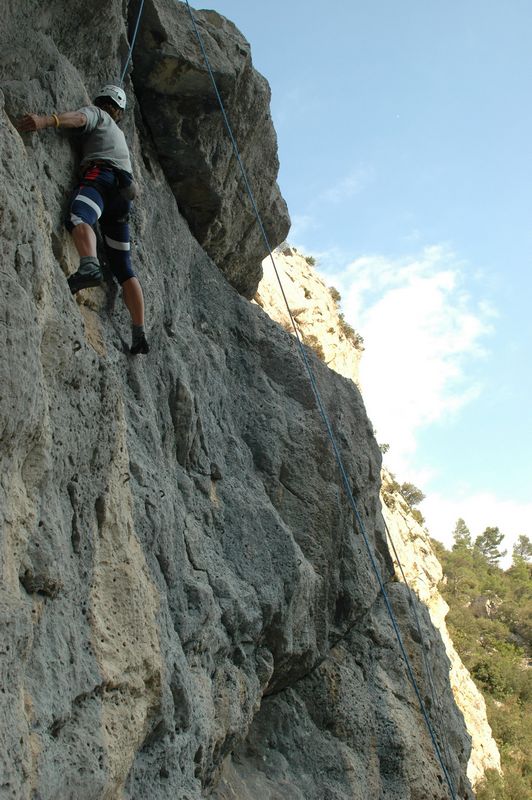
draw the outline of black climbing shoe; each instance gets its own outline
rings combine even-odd
[[[132,355],[143,354],[147,354],[150,350],[148,343],[144,334],[141,334],[134,342],[130,348],[130,352]]]
[[[100,266],[96,261],[91,263],[82,265],[75,274],[74,272],[68,279],[68,283],[71,293],[74,294],[83,289],[100,285],[103,281],[103,275]]]

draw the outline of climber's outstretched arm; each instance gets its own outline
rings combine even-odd
[[[17,126],[18,130],[22,132],[28,132],[39,131],[49,127],[64,128],[78,128],[83,127],[87,124],[87,119],[84,113],[79,111],[75,111],[41,116],[34,114],[28,114],[24,116],[18,121]]]

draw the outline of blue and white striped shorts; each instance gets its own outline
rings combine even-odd
[[[129,216],[131,202],[123,197],[118,186],[118,179],[113,169],[105,165],[93,165],[86,171],[71,197],[66,223],[67,229],[71,231],[81,223],[86,223],[93,227],[98,223],[103,237],[110,268],[120,284],[135,276],[131,262],[130,245]]]

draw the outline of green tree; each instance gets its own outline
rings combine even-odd
[[[472,545],[472,541],[471,534],[463,518],[459,518],[456,523],[453,533],[454,542],[452,550],[463,549],[471,549]]]
[[[423,492],[413,484],[409,482],[404,482],[400,487],[400,491],[403,497],[408,504],[412,507],[416,506],[426,498]]]
[[[488,529],[480,539],[480,546],[454,548],[450,553],[441,544],[435,548],[442,564],[445,577],[441,590],[450,607],[447,622],[452,639],[463,661],[485,697],[489,722],[500,750],[503,774],[490,770],[475,791],[478,800],[531,800],[532,754],[532,670],[526,668],[532,657],[532,565],[522,558],[505,572],[482,556],[482,546],[487,550],[493,543],[498,555],[501,538],[498,529]],[[497,600],[496,614],[485,616],[476,614],[474,600],[485,596]]]
[[[516,543],[513,548],[513,561],[514,565],[523,562],[529,562],[532,558],[532,543],[527,535],[520,535]]]
[[[498,527],[487,527],[484,532],[475,539],[475,548],[483,555],[490,566],[497,566],[500,559],[506,554],[507,550],[501,551],[499,548],[504,536],[500,531]]]

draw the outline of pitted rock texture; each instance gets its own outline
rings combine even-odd
[[[338,800],[394,799],[399,800],[443,800],[451,796],[442,772],[435,763],[428,733],[420,728],[419,709],[394,638],[392,626],[380,596],[332,647],[327,657],[310,673],[284,692],[265,697],[246,741],[226,764],[220,785],[214,795],[217,800],[252,800],[257,797],[266,800],[318,800],[323,797]],[[448,682],[449,664],[439,635],[435,633],[427,614],[421,605],[417,611],[421,617],[425,640],[430,644],[435,688],[445,709],[443,722],[449,744],[449,757],[445,756],[457,798],[473,798],[467,778],[456,771],[454,757],[469,742],[461,730],[462,718],[453,702]],[[399,583],[387,587],[401,629],[408,641],[407,647],[417,680],[428,694],[421,645],[414,638],[414,619],[408,598]]]
[[[173,0],[146,0],[142,25],[135,50],[133,80],[140,103],[144,122],[154,141],[160,163],[180,208],[196,238],[238,291],[252,299],[262,275],[261,262],[267,251],[219,106],[215,91],[186,6]],[[271,248],[284,241],[290,226],[288,211],[276,182],[278,172],[277,141],[270,114],[270,91],[268,83],[252,66],[250,46],[233,23],[213,11],[196,11],[194,15],[245,169]]]
[[[59,0],[9,0],[0,42],[0,326],[4,346],[0,363],[0,800],[195,800],[207,796],[258,798],[254,786],[267,786],[262,797],[447,799],[437,763],[401,663],[365,548],[357,535],[309,384],[289,334],[236,292],[189,231],[137,108],[130,82],[126,82],[131,108],[124,125],[140,190],[132,220],[134,261],[145,290],[151,352],[146,358],[128,356],[129,318],[113,283],[71,296],[65,279],[78,263],[61,221],[77,167],[76,139],[56,130],[20,137],[12,123],[20,114],[80,107],[110,75],[118,75],[127,49],[122,2],[105,0],[73,8]],[[424,693],[421,659],[405,588],[395,582],[379,507],[380,455],[357,388],[311,356],[346,466],[375,557],[389,588]],[[433,628],[435,671],[451,745],[449,768],[462,798],[472,798],[465,773],[470,742],[450,691],[447,660]]]

